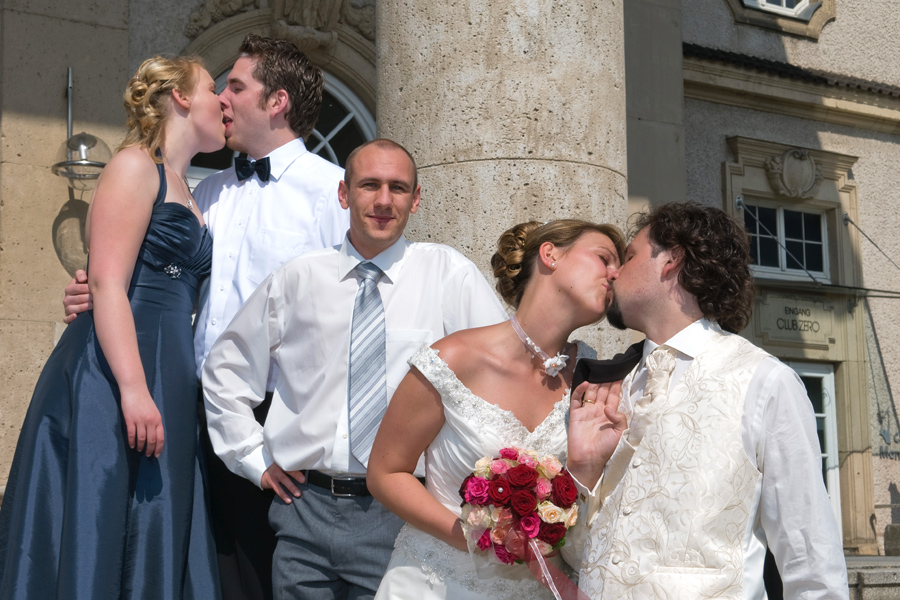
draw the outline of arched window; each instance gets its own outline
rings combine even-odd
[[[322,106],[317,124],[306,143],[309,150],[326,159],[343,167],[350,152],[361,144],[375,138],[375,122],[373,117],[359,98],[344,84],[326,71]],[[226,147],[217,152],[197,155],[191,162],[187,175],[189,184],[192,189],[207,176],[217,171],[231,167],[236,153]],[[226,86],[228,70],[216,79],[217,92],[221,92]]]

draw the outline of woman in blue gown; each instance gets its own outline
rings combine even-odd
[[[197,449],[196,382],[191,323],[200,281],[209,273],[212,243],[183,176],[194,153],[218,150],[225,144],[222,112],[213,80],[195,59],[155,57],[144,62],[129,82],[124,96],[130,130],[119,152],[104,169],[93,198],[88,219],[89,279],[94,308],[68,326],[39,378],[19,438],[0,515],[0,599],[219,598],[220,592]]]

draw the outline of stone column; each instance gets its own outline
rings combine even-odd
[[[420,211],[411,221],[407,234],[412,240],[441,242],[453,245],[486,271],[499,234],[513,224],[527,220],[572,217],[624,225],[627,214],[623,8],[622,1],[454,0],[439,3],[426,0],[377,0],[378,134],[404,144],[417,159],[423,192]],[[621,336],[605,337],[608,348],[591,332],[581,334],[602,352],[619,347]]]

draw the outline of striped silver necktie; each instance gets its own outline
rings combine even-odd
[[[356,268],[360,283],[355,300],[351,326],[349,376],[349,429],[351,454],[367,466],[373,442],[379,425],[387,408],[386,387],[386,364],[384,308],[376,283],[382,274],[381,270],[370,263],[360,263]]]

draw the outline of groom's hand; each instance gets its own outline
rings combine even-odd
[[[292,504],[292,497],[297,498],[301,497],[301,492],[294,482],[295,480],[301,483],[305,483],[305,478],[301,471],[285,471],[275,463],[273,462],[267,470],[263,473],[260,484],[263,489],[273,489],[278,496],[287,504]]]
[[[575,478],[589,489],[593,488],[627,427],[626,416],[617,411],[621,393],[621,381],[612,383],[594,384],[586,382],[581,384],[571,393],[568,435],[567,469]]]

